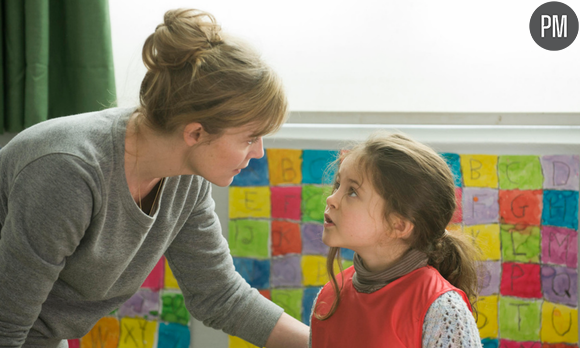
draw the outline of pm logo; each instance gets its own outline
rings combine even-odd
[[[570,7],[560,2],[553,1],[544,4],[538,7],[534,12],[530,20],[529,26],[531,35],[533,39],[538,45],[546,50],[555,51],[561,50],[569,46],[575,39],[578,33],[579,27],[578,17]]]

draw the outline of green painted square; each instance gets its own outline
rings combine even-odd
[[[541,308],[541,303],[538,301],[529,301],[508,297],[500,297],[499,310],[499,328],[502,338],[517,341],[540,341]]]
[[[249,220],[242,219],[238,220],[229,220],[229,233],[228,238],[231,255],[241,257],[268,258],[269,256],[268,246],[270,225],[269,221],[261,220]]]
[[[283,308],[286,313],[291,316],[297,319],[297,320],[301,320],[301,314],[303,293],[303,289],[271,289],[271,300],[278,305]]]
[[[500,189],[507,190],[515,189],[526,190],[542,189],[544,179],[543,177],[541,164],[538,156],[499,156],[498,163],[498,176]]]
[[[324,213],[326,206],[326,199],[332,192],[332,186],[322,186],[304,185],[302,188],[302,221],[307,222],[317,222],[324,223]]]
[[[501,230],[500,234],[502,249],[502,258],[504,262],[511,261],[526,263],[539,263],[541,239],[540,227],[536,226],[528,226],[521,230],[516,228],[516,225],[500,224]]]
[[[165,293],[161,296],[162,304],[162,308],[161,319],[168,322],[178,323],[184,325],[188,325],[189,319],[189,313],[185,305],[183,295],[178,293]]]

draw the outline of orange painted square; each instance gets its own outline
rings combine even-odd
[[[543,190],[499,190],[499,203],[501,222],[511,224],[541,225]]]
[[[298,223],[293,223],[285,221],[277,221],[272,221],[271,230],[272,256],[277,256],[292,253],[300,254],[302,249],[300,226]]]
[[[270,290],[258,290],[261,295],[270,300],[271,300],[271,294]]]

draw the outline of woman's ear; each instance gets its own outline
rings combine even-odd
[[[184,127],[183,136],[184,140],[188,146],[192,146],[201,143],[205,138],[207,134],[201,124],[197,122],[193,122],[188,124]]]
[[[410,237],[414,229],[414,224],[407,219],[404,218],[400,216],[394,216],[393,218],[392,225],[393,231],[395,234],[397,238],[406,239]]]

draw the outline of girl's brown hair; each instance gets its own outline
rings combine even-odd
[[[257,129],[253,136],[262,136],[276,131],[286,120],[288,113],[287,99],[280,79],[249,45],[236,38],[231,37],[221,32],[221,28],[211,14],[196,9],[178,9],[167,11],[164,16],[164,20],[146,40],[143,49],[142,56],[147,72],[141,84],[139,113],[144,116],[143,121],[152,128],[162,133],[169,133],[188,123],[199,122],[209,134],[219,136],[228,128],[242,126],[248,124],[255,124]]]
[[[462,233],[457,233],[446,230],[456,208],[455,187],[452,173],[444,160],[432,149],[401,134],[390,134],[376,133],[363,143],[357,145],[350,151],[342,153],[337,161],[339,167],[342,160],[348,156],[353,156],[356,166],[371,183],[375,190],[385,201],[384,219],[388,222],[393,213],[411,222],[414,226],[413,232],[407,241],[408,247],[424,252],[428,257],[428,264],[432,266],[453,285],[466,293],[474,310],[478,292],[478,274],[475,259],[479,252],[470,239]],[[321,315],[315,311],[315,316],[320,320],[328,319],[335,312],[340,300],[340,290],[332,267],[336,257],[340,257],[340,248],[330,248],[327,260],[327,270],[336,295],[328,313]]]

